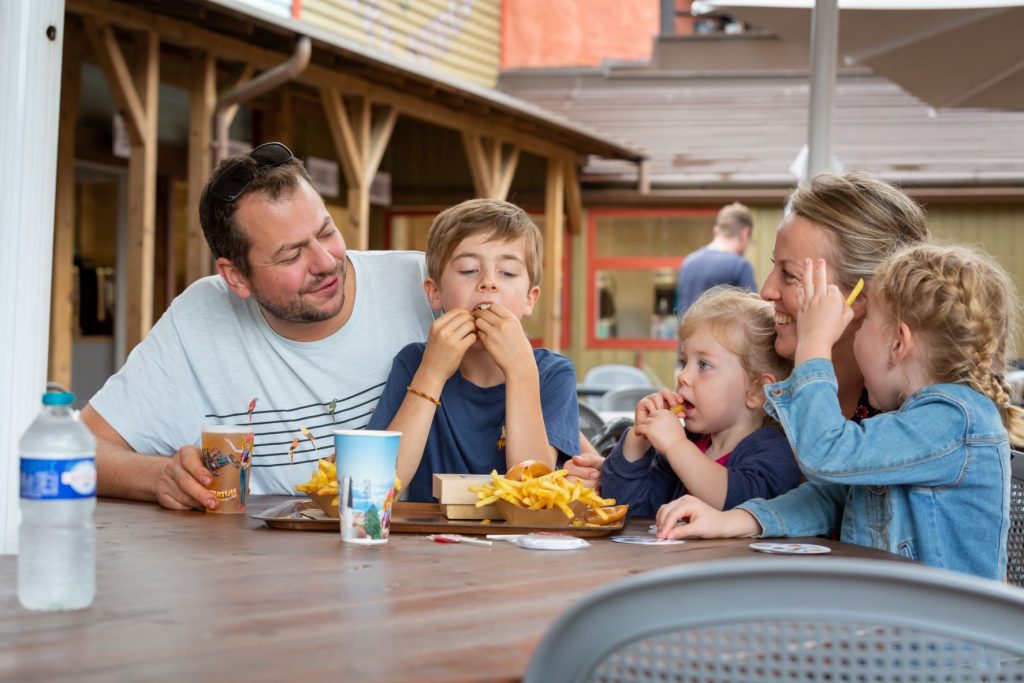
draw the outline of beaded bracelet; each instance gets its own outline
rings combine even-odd
[[[431,402],[436,406],[440,407],[441,403],[440,400],[424,393],[414,388],[410,385],[407,386],[407,391],[412,393],[418,396]]]

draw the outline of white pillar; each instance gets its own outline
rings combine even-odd
[[[832,149],[831,144],[837,53],[839,13],[838,0],[816,0],[812,17],[811,40],[811,70],[807,172],[808,179],[821,172],[831,170]]]
[[[19,460],[17,441],[40,409],[46,382],[59,105],[64,19],[64,0],[5,0],[0,3],[0,91],[5,101],[0,110],[0,277],[0,319],[5,330],[0,338],[0,485],[0,553],[9,554],[17,551]]]

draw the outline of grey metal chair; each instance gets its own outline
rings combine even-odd
[[[911,563],[824,557],[775,557],[687,564],[635,576],[592,593],[573,606],[554,623],[534,653],[523,683],[639,682],[730,683],[745,681],[958,681],[1024,681],[1024,591],[997,582]]]
[[[610,391],[599,398],[598,401],[597,410],[602,411],[631,411],[635,410],[637,403],[646,396],[653,393],[657,390],[651,386],[630,386],[620,388]]]
[[[590,386],[601,386],[611,388],[615,388],[623,386],[652,385],[650,380],[644,371],[632,366],[621,364],[605,364],[593,367],[585,374],[583,384]]]
[[[581,432],[588,440],[592,442],[594,438],[601,430],[604,426],[604,422],[597,412],[580,401],[579,406],[579,428]]]
[[[585,374],[583,382],[577,386],[583,396],[590,407],[599,407],[602,394],[627,386],[642,386],[653,387],[651,380],[643,370],[632,366],[621,364],[604,364],[593,367]]]
[[[1010,524],[1007,543],[1008,555],[1007,580],[1012,585],[1024,587],[1024,452],[1012,449],[1011,477]]]

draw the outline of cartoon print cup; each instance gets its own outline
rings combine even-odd
[[[248,494],[254,438],[252,426],[236,425],[204,425],[202,429],[201,445],[202,463],[213,476],[209,489],[220,503],[219,508],[206,512],[223,513],[245,513]]]
[[[339,501],[340,527],[343,542],[368,545],[386,543],[389,536],[391,513],[395,497],[396,463],[401,432],[366,430],[334,430]]]

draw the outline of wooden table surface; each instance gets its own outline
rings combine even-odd
[[[396,534],[383,546],[361,547],[342,544],[338,533],[272,529],[249,517],[166,511],[153,505],[101,499],[97,508],[97,596],[93,607],[78,612],[38,613],[22,610],[16,599],[16,556],[0,556],[0,681],[299,681],[519,681],[539,640],[556,617],[587,592],[630,575],[683,562],[750,556],[749,539],[697,541],[662,547],[634,546],[592,538],[590,548],[567,552],[528,551],[500,541],[489,547],[432,543],[422,535]],[[894,558],[884,552],[818,539],[805,539],[833,547],[830,557]],[[646,534],[648,521],[633,521],[623,533]],[[249,512],[264,509],[281,498],[256,498]]]

